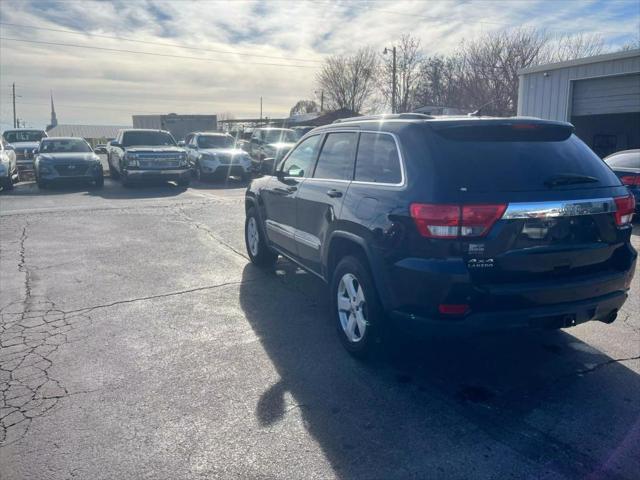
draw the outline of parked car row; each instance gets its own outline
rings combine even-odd
[[[10,189],[19,179],[19,172],[33,174],[40,189],[61,181],[86,181],[99,188],[104,183],[99,154],[105,155],[111,176],[128,186],[148,180],[160,180],[173,181],[182,186],[188,186],[193,176],[203,180],[233,177],[246,181],[259,169],[260,163],[252,158],[248,152],[237,147],[235,138],[228,134],[217,132],[194,132],[187,135],[185,141],[177,142],[169,132],[160,130],[140,129],[122,129],[115,139],[104,145],[97,145],[94,150],[83,138],[64,137],[47,137],[46,131],[17,129],[4,132],[1,147],[0,181],[4,189]],[[269,140],[282,136],[269,133]],[[286,139],[292,139],[285,133]]]
[[[617,175],[575,135],[572,124],[524,118],[431,118],[415,113],[386,117],[358,117],[321,127],[306,134],[271,174],[252,181],[245,196],[245,242],[252,263],[269,268],[281,254],[329,284],[331,315],[343,344],[354,355],[369,356],[394,328],[411,332],[424,328],[465,331],[537,328],[554,329],[569,327],[588,321],[613,322],[628,295],[638,256],[630,242],[635,201],[628,188],[638,186],[637,153],[615,155],[608,160]]]

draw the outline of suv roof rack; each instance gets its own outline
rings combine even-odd
[[[350,117],[336,120],[332,123],[339,123],[357,121],[384,120],[393,120],[397,119],[406,120],[421,120],[432,119],[436,117],[420,113],[401,113],[399,114],[388,114],[368,115],[364,116]]]

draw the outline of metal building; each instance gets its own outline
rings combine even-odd
[[[555,120],[568,121],[575,125],[577,135],[602,157],[616,151],[640,147],[640,50],[636,49],[552,64],[529,67],[519,71],[518,115],[529,116]]]
[[[171,113],[166,115],[132,115],[133,128],[168,130],[173,135],[176,140],[183,140],[187,133],[199,131],[213,131],[217,130],[217,115],[186,115]]]

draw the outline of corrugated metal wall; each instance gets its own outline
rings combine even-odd
[[[640,55],[632,57],[603,61],[595,63],[580,65],[521,74],[520,79],[518,101],[518,115],[531,116],[552,120],[569,121],[571,114],[572,84],[574,80],[634,73],[640,73]]]

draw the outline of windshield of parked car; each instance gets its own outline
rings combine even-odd
[[[38,142],[47,135],[43,131],[37,130],[21,130],[19,131],[10,131],[4,132],[3,136],[8,143],[31,142]]]
[[[197,143],[199,148],[233,148],[235,143],[235,139],[233,137],[225,135],[202,135],[198,137]]]
[[[264,138],[266,143],[295,143],[298,138],[297,134],[292,130],[285,130],[275,129],[265,131],[265,136]]]
[[[87,153],[93,151],[86,141],[81,139],[49,139],[42,142],[39,150],[42,153]]]
[[[175,140],[169,133],[161,131],[130,131],[124,133],[122,144],[124,147],[139,146],[175,146],[176,144]]]
[[[609,157],[605,160],[608,165],[612,167],[629,168],[640,168],[640,150],[633,152],[628,152],[616,154]]]

